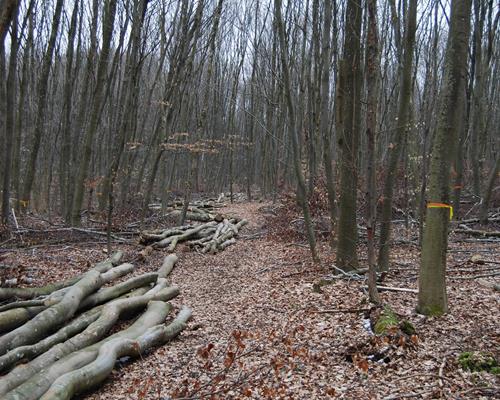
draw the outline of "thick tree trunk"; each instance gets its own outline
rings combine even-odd
[[[346,27],[344,51],[344,59],[341,63],[341,73],[345,78],[342,90],[343,103],[342,107],[344,116],[342,123],[342,132],[338,132],[338,138],[340,154],[340,189],[337,258],[336,262],[339,267],[345,270],[352,270],[358,267],[357,245],[358,241],[357,217],[358,151],[359,147],[361,98],[361,51],[360,47],[362,14],[362,8],[356,0],[348,0],[346,12]]]
[[[417,310],[421,313],[428,315],[439,315],[447,312],[448,308],[445,279],[446,257],[448,238],[449,209],[445,206],[449,205],[449,193],[450,167],[456,144],[456,129],[460,115],[456,111],[465,82],[467,55],[470,25],[471,0],[452,0],[451,7],[450,29],[445,56],[444,74],[440,98],[437,126],[434,138],[430,170],[429,193],[429,202],[444,206],[437,207],[429,204],[426,213],[426,224],[424,230],[419,281],[418,303]]]

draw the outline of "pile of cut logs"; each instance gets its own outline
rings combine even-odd
[[[178,258],[174,254],[168,255],[157,272],[139,275],[110,286],[105,285],[134,271],[133,264],[119,264],[122,254],[117,252],[110,258],[94,266],[84,274],[62,282],[37,288],[0,288],[0,375],[0,398],[6,400],[67,399],[101,382],[111,373],[117,359],[125,356],[138,357],[153,347],[163,344],[175,337],[184,329],[192,311],[184,307],[167,326],[164,322],[173,307],[168,301],[179,294],[179,288],[169,285],[167,278]],[[131,315],[141,315],[125,329],[109,335],[122,316],[130,319]]]
[[[173,252],[178,244],[185,241],[192,248],[202,252],[214,254],[225,249],[236,242],[236,238],[241,228],[249,222],[245,219],[225,218],[219,221],[209,213],[212,218],[208,222],[198,225],[185,225],[162,230],[150,231],[141,233],[140,242],[145,245],[155,248],[168,248],[168,251]]]

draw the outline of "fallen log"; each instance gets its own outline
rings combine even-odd
[[[124,263],[104,273],[102,273],[100,277],[102,286],[114,280],[124,276],[128,274],[134,270],[134,265],[128,263]],[[47,297],[44,301],[44,305],[49,306],[53,305],[57,303],[61,300],[71,287],[66,287],[54,292]]]
[[[12,309],[0,313],[0,333],[11,331],[13,329],[17,328],[34,317],[41,312],[46,309],[46,306],[33,306],[35,307],[17,308]]]
[[[128,328],[90,346],[84,348],[67,356],[52,364],[29,379],[14,389],[4,395],[3,400],[35,400],[40,398],[50,387],[55,380],[61,376],[73,370],[81,368],[95,360],[102,345],[116,338],[133,339],[138,337],[145,333],[149,328],[162,323],[171,309],[170,305],[161,301],[154,301],[149,304],[147,311],[133,324]]]
[[[377,289],[381,291],[401,292],[408,293],[418,294],[418,290],[416,289],[405,288],[397,287],[393,287],[383,286],[377,285]],[[367,285],[363,288],[368,289]]]
[[[154,242],[160,241],[170,236],[177,235],[184,233],[185,231],[194,227],[194,225],[186,225],[184,226],[176,227],[169,229],[157,231],[147,232],[141,232],[140,239],[140,244],[148,244]]]
[[[139,357],[151,348],[165,343],[176,337],[186,326],[187,321],[191,318],[191,312],[188,308],[183,308],[173,322],[166,326],[162,325],[158,325],[149,329],[143,334],[135,339],[131,339],[119,337],[108,342],[101,346],[97,358],[92,362],[84,367],[65,374],[56,379],[49,389],[41,398],[41,400],[69,400],[76,394],[88,389],[100,383],[107,378],[113,369],[117,359],[124,356]]]
[[[20,326],[24,323],[31,319],[49,306],[57,303],[63,296],[54,296],[46,299],[25,301],[10,303],[4,306],[5,311],[0,312],[0,333],[7,332]],[[155,282],[157,278],[157,273],[149,273],[134,278],[109,288],[104,288],[86,298],[79,306],[77,310],[83,310],[105,302],[110,300],[139,287]],[[129,269],[131,264],[130,264],[121,271],[124,272]],[[33,306],[27,307],[22,304],[31,305]]]
[[[53,283],[42,287],[26,288],[0,288],[0,300],[7,300],[13,298],[28,299],[32,299],[36,297],[48,295],[55,291],[74,284],[84,277],[81,275],[61,282]],[[95,265],[93,269],[94,269],[100,272],[105,272],[114,266],[118,264],[123,254],[122,252],[117,252],[108,259]]]
[[[53,346],[71,337],[85,329],[86,327],[99,318],[101,306],[97,309],[93,309],[88,312],[81,315],[70,323],[59,330],[54,334],[35,344],[31,345],[22,346],[12,350],[0,357],[0,372],[12,366],[17,362],[23,359],[30,359],[47,350]]]
[[[45,309],[23,325],[11,331],[0,338],[0,356],[12,349],[24,345],[31,344],[44,337],[51,330],[70,320],[78,309],[84,298],[98,289],[105,281],[113,278],[131,270],[132,264],[125,264],[114,269],[107,275],[95,268],[87,272],[82,279],[69,288],[59,302]]]
[[[458,229],[454,229],[453,232],[457,233],[468,234],[473,236],[482,237],[500,237],[500,231],[490,231],[478,230],[467,228],[468,229],[460,228]]]
[[[234,225],[229,221],[225,220],[220,226],[220,230],[216,231],[216,232],[211,240],[205,243],[202,249],[202,253],[216,253],[221,250],[223,250],[227,247],[235,242],[234,238],[239,232],[239,230],[249,222],[244,219]]]
[[[48,350],[54,346],[72,337],[81,332],[100,317],[103,304],[90,310],[82,314],[50,336],[32,345],[22,346],[12,350],[6,354],[0,357],[0,372],[15,365],[15,363],[23,359],[28,360],[32,359]],[[124,297],[128,297],[141,296],[147,292],[150,288],[140,288],[126,294]]]
[[[218,223],[212,221],[205,224],[199,225],[192,228],[186,230],[179,234],[173,235],[166,238],[157,242],[152,245],[153,248],[163,248],[169,246],[169,251],[173,251],[178,243],[185,241],[191,238],[204,229],[209,227],[214,226]],[[172,246],[172,242],[174,245]]]
[[[149,302],[156,301],[167,301],[178,295],[179,291],[176,287],[162,289],[158,293],[150,291],[141,296],[116,300],[104,306],[97,320],[90,324],[84,331],[68,340],[53,347],[28,363],[15,368],[8,374],[0,379],[0,396],[27,381],[34,375],[47,368],[58,360],[85,347],[93,344],[105,336],[123,313],[132,311],[146,306]]]
[[[500,291],[500,284],[495,283],[482,279],[478,279],[477,282],[483,286],[490,288],[496,291]]]

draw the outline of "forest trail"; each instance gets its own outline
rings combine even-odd
[[[364,325],[363,313],[338,311],[368,308],[360,282],[340,280],[332,285],[323,287],[321,295],[312,291],[312,283],[330,273],[326,256],[320,268],[311,264],[307,248],[271,239],[265,234],[267,217],[262,211],[264,203],[239,203],[228,207],[223,211],[250,220],[235,245],[216,255],[203,255],[178,248],[179,261],[170,280],[181,287],[181,295],[173,301],[175,305],[188,304],[193,310],[192,326],[176,340],[144,358],[115,371],[100,390],[89,395],[89,399],[130,399],[211,398],[265,398],[275,399],[346,398],[383,398],[399,394],[423,392],[421,397],[435,398],[437,392],[459,394],[480,385],[470,385],[470,373],[459,370],[455,356],[464,350],[477,349],[498,352],[500,309],[498,295],[474,282],[450,280],[449,289],[451,313],[439,319],[427,319],[414,313],[416,298],[415,294],[382,292],[382,300],[415,325],[418,337],[417,342],[393,346],[388,353],[389,363],[366,362],[366,355],[361,350],[354,360],[346,360],[346,354],[354,351],[348,347],[365,343],[373,338]],[[393,257],[400,264],[388,276],[385,285],[416,288],[419,253],[412,247],[397,247]],[[159,261],[151,261],[147,264],[155,269],[164,253],[154,252]],[[326,244],[322,244],[321,253],[328,254]],[[331,313],[318,313],[323,310],[335,310]],[[495,379],[490,375],[480,379]]]
[[[340,279],[316,292],[312,285],[330,274],[334,256],[325,242],[320,242],[321,266],[312,264],[307,246],[285,235],[268,234],[277,228],[269,217],[270,203],[244,202],[225,206],[222,213],[247,219],[250,223],[242,229],[236,243],[216,255],[196,253],[181,243],[176,250],[179,260],[168,280],[180,287],[180,295],[171,302],[177,307],[188,305],[193,311],[193,318],[188,327],[177,339],[138,360],[123,359],[100,388],[78,398],[93,399],[236,399],[240,398],[301,399],[343,398],[348,399],[381,399],[413,394],[419,398],[476,398],[478,394],[498,395],[498,385],[493,374],[464,372],[456,359],[461,352],[472,350],[490,351],[498,357],[500,306],[498,293],[472,279],[459,279],[498,267],[495,263],[480,264],[471,262],[473,254],[487,260],[499,260],[494,242],[464,242],[455,237],[451,238],[448,265],[448,290],[450,313],[440,318],[427,318],[415,313],[416,295],[412,293],[381,292],[382,301],[415,326],[416,336],[406,337],[396,334],[380,339],[368,330],[363,310],[371,309],[361,281]],[[6,265],[16,266],[21,283],[24,275],[33,277],[33,285],[61,280],[85,271],[93,261],[103,258],[103,246],[83,242],[16,250],[3,256]],[[417,289],[419,250],[403,239],[393,247],[392,267],[383,285]],[[137,263],[137,273],[157,271],[167,251],[154,251],[145,261]],[[125,252],[125,259],[133,259],[141,248],[134,244],[114,246]],[[404,228],[398,230],[395,237],[407,239]],[[366,263],[365,250],[361,245],[361,267]]]

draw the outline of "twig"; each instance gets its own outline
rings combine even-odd
[[[404,288],[398,287],[378,286],[377,284],[377,289],[383,291],[402,292],[419,294],[417,289]],[[367,285],[363,288],[367,289]]]
[[[433,388],[437,385],[431,385],[425,390],[419,392],[415,392],[406,394],[399,394],[391,395],[387,397],[384,398],[384,400],[396,400],[406,398],[418,397],[433,392]]]
[[[327,314],[346,313],[364,313],[370,311],[370,309],[362,308],[364,309],[328,309],[312,311],[315,313],[322,314]]]
[[[439,378],[439,385],[441,389],[442,390],[443,390],[444,382],[443,384],[444,373],[444,369],[447,360],[445,356],[442,363],[440,366],[438,374]]]
[[[500,271],[498,271],[496,272],[487,274],[483,274],[471,276],[463,277],[451,277],[451,279],[462,280],[468,280],[487,277],[492,277],[500,275]]]

